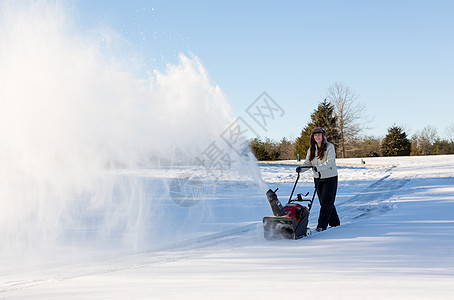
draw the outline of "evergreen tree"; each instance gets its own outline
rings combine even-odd
[[[453,154],[454,154],[454,142],[450,142],[447,140],[441,140],[438,137],[432,145],[432,154],[436,155]]]
[[[279,146],[274,142],[268,138],[264,141],[262,141],[257,138],[255,138],[250,141],[250,147],[252,152],[255,156],[257,160],[261,161],[265,161],[276,160],[278,159],[280,155],[279,150]]]
[[[301,133],[301,136],[296,139],[295,144],[295,156],[299,157],[299,158],[304,160],[308,149],[309,149],[310,144],[309,146],[310,141],[309,140],[312,128],[316,127],[314,125],[308,124],[309,125],[305,126]]]
[[[400,126],[394,125],[388,129],[388,133],[385,137],[382,143],[382,152],[384,156],[406,156],[410,155],[411,149],[411,143],[406,134]]]
[[[308,150],[310,145],[310,141],[311,131],[316,127],[323,127],[326,131],[327,137],[331,143],[333,143],[336,148],[338,146],[339,138],[339,132],[336,125],[337,123],[337,119],[334,113],[334,106],[329,102],[325,99],[324,101],[319,104],[317,108],[311,115],[311,121],[306,125],[302,131],[301,136],[296,139],[295,144],[295,155],[299,154],[301,159],[304,159]]]

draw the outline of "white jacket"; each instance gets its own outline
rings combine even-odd
[[[315,166],[318,172],[312,171],[314,178],[319,178],[318,171],[321,175],[321,178],[328,178],[333,177],[338,175],[335,159],[336,155],[335,152],[335,148],[332,143],[326,142],[326,148],[324,157],[320,161],[317,156],[318,152],[318,147],[316,144],[316,149],[315,158],[311,161],[309,161],[310,149],[308,151],[303,166]]]

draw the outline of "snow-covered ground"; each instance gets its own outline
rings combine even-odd
[[[261,218],[272,213],[265,197],[266,188],[279,188],[278,195],[284,203],[294,185],[296,161],[258,164],[265,184],[233,177],[216,181],[214,187],[205,189],[205,197],[190,207],[183,207],[168,199],[157,202],[160,210],[150,227],[155,230],[150,237],[150,242],[129,248],[104,247],[74,244],[54,248],[16,252],[6,251],[0,253],[0,299],[281,299],[454,299],[454,156],[441,156],[381,158],[351,159],[339,159],[339,188],[336,203],[343,225],[299,240],[266,241],[263,237]],[[313,183],[309,174],[304,173],[297,188],[297,192],[313,191]],[[310,216],[310,228],[315,227],[319,206],[316,202]],[[153,172],[142,172],[142,178],[154,178]],[[152,180],[150,184],[160,183]]]

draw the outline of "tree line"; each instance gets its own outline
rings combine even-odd
[[[360,119],[364,118],[364,106],[356,102],[358,96],[342,83],[335,83],[328,88],[327,96],[312,113],[309,122],[302,130],[300,136],[293,141],[289,141],[285,138],[278,142],[268,139],[263,140],[255,138],[250,141],[250,149],[258,160],[284,160],[305,159],[306,154],[309,147],[309,140],[312,129],[316,127],[324,127],[330,142],[336,147],[337,157],[345,158],[364,157],[394,156],[427,155],[454,154],[454,125],[449,129],[451,137],[446,139],[439,138],[436,129],[427,125],[423,130],[418,132],[411,137],[408,136],[403,127],[395,124],[388,128],[388,132],[383,139],[372,136],[362,136],[361,134],[364,129]]]

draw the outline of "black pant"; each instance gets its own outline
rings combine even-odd
[[[318,222],[318,228],[325,229],[329,226],[340,226],[340,221],[336,209],[334,205],[337,189],[338,181],[338,176],[333,177],[320,179],[315,177],[314,181],[317,188],[317,195],[321,206],[320,211]]]

